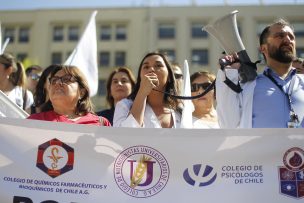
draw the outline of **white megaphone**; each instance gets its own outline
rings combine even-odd
[[[239,73],[241,78],[241,82],[245,82],[254,80],[257,76],[257,72],[256,63],[252,63],[246,51],[242,41],[239,34],[237,26],[236,15],[239,12],[236,10],[218,19],[214,23],[209,24],[202,28],[204,30],[213,36],[220,43],[221,47],[225,50],[226,54],[232,54],[236,53],[238,54],[241,65],[239,69]],[[220,64],[222,68],[227,65],[229,65],[226,61],[220,60]]]

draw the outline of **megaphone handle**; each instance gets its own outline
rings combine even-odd
[[[221,70],[224,70],[226,66],[229,66],[235,63],[239,63],[241,61],[239,59],[235,59],[235,61],[231,62],[227,60],[223,59],[219,59],[219,62]]]

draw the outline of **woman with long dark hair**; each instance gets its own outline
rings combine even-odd
[[[128,98],[117,103],[115,110],[113,126],[115,127],[135,127],[158,128],[175,128],[180,126],[180,112],[177,107],[179,103],[177,99],[169,97],[165,92],[177,95],[176,83],[171,66],[166,56],[160,53],[154,52],[146,54],[142,60],[139,67],[137,79],[134,90]]]
[[[102,116],[108,119],[113,126],[113,118],[116,104],[121,100],[128,97],[131,93],[134,88],[135,84],[135,80],[134,76],[132,72],[129,68],[125,67],[119,67],[112,71],[110,74],[106,84],[107,92],[106,97],[107,103],[110,108],[97,112],[97,115]]]

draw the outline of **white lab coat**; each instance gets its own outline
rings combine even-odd
[[[224,83],[225,79],[225,73],[232,82],[237,85],[239,80],[238,70],[234,69],[225,69],[225,72],[221,70],[218,71],[216,81],[216,95],[217,105],[216,109],[217,111],[219,124],[221,128],[252,128],[252,119],[253,99],[254,91],[256,84],[256,80],[248,82],[244,84],[241,84],[241,88],[244,90],[240,93],[236,93],[231,89]]]
[[[129,99],[123,99],[116,104],[115,109],[113,121],[113,127],[129,127],[142,128],[140,127],[149,128],[162,128],[161,125],[158,120],[150,105],[146,103],[146,109],[145,107],[143,126],[140,126],[139,124],[130,112],[131,107],[133,103],[133,101]],[[177,113],[173,110],[171,110],[171,115],[172,113],[174,123],[172,128],[179,128],[180,126],[181,117],[179,113]]]

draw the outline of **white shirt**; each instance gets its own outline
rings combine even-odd
[[[208,129],[219,128],[219,126],[218,122],[214,122],[210,121],[202,120],[198,118],[193,116],[192,118],[193,124],[193,128],[198,129]]]
[[[241,93],[237,93],[232,90],[223,82],[225,79],[225,73],[230,80],[236,84],[238,83],[238,70],[234,69],[225,69],[225,72],[221,70],[218,71],[216,83],[217,112],[218,116],[219,124],[221,128],[252,128],[253,105],[254,95],[256,84],[256,80],[251,81],[241,85],[243,90]],[[293,77],[296,79],[296,83],[293,88],[297,88],[299,83],[298,81],[302,78],[302,76]],[[300,114],[300,120],[303,121],[303,116],[304,115]],[[298,109],[295,110],[298,112],[303,112]],[[304,81],[303,79],[300,81]]]
[[[162,128],[162,127],[153,110],[149,104],[147,103],[145,108],[143,126],[140,126],[139,124],[130,112],[131,106],[132,108],[133,101],[129,99],[123,99],[116,104],[115,109],[113,121],[113,127],[133,127],[138,128],[142,127],[147,128]],[[172,128],[179,128],[180,126],[180,122],[181,118],[180,114],[175,112],[176,111],[171,110],[171,114],[173,118],[174,123]]]
[[[23,99],[24,95],[23,94],[22,87],[18,86],[16,86],[10,93],[9,91],[8,98],[10,99],[20,107],[23,108],[23,103],[24,103]],[[26,109],[30,108],[31,106],[34,102],[33,95],[30,91],[26,90],[27,98],[25,108],[26,106]]]

